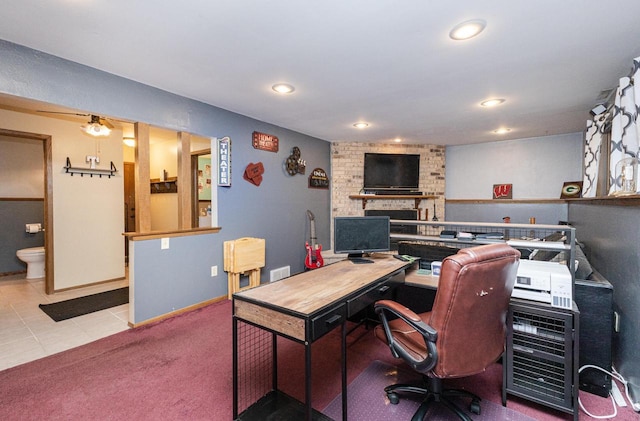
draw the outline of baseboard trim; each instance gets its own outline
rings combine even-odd
[[[160,315],[144,321],[136,323],[129,322],[128,325],[131,328],[136,328],[154,323],[182,314],[222,301],[227,299],[227,295],[215,298],[191,305],[184,308]]]
[[[22,271],[18,271],[6,272],[0,273],[0,278],[3,277],[7,276],[11,276],[21,274],[26,274],[26,270],[20,270]]]
[[[76,290],[93,286],[95,286],[112,282],[121,281],[126,279],[126,276],[122,276],[124,277],[121,277],[94,282],[85,284],[77,285],[65,288],[57,289],[53,290],[53,294],[70,291]]]

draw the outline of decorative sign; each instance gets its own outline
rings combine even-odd
[[[494,184],[493,187],[493,199],[512,199],[512,184]]]
[[[328,189],[329,187],[329,178],[327,174],[324,169],[319,168],[315,168],[311,173],[309,177],[309,188]]]
[[[253,133],[252,140],[253,147],[256,149],[263,150],[271,152],[278,152],[279,148],[279,141],[278,137],[271,135],[254,131]]]
[[[285,160],[285,169],[288,174],[292,176],[299,174],[304,174],[306,167],[306,161],[302,160],[300,150],[297,146],[292,148],[292,152],[290,156]]]
[[[264,167],[261,161],[257,163],[250,163],[246,168],[242,177],[247,181],[256,186],[260,185],[263,179],[262,174],[264,174]]]
[[[218,186],[231,186],[231,141],[229,137],[224,137],[217,140],[218,171]]]
[[[564,182],[561,193],[561,199],[581,198],[583,181],[576,181],[574,182]]]

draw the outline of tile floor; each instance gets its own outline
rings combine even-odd
[[[66,291],[50,295],[45,294],[44,278],[28,280],[23,274],[0,277],[0,371],[18,365],[94,341],[127,329],[129,305],[127,304],[59,322],[55,322],[40,309],[38,305],[79,297],[127,286],[128,280],[116,281],[74,290]]]

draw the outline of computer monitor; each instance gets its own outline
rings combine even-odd
[[[348,253],[350,259],[360,258],[365,254],[390,250],[390,218],[387,216],[366,216],[362,217],[334,217],[334,253]]]

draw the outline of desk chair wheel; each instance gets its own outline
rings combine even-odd
[[[481,408],[479,399],[473,398],[469,406],[469,408],[470,412],[476,414],[476,415],[480,415],[481,411]]]
[[[399,398],[398,394],[392,392],[388,392],[387,394],[387,398],[388,398],[391,404],[396,405],[399,403]]]

